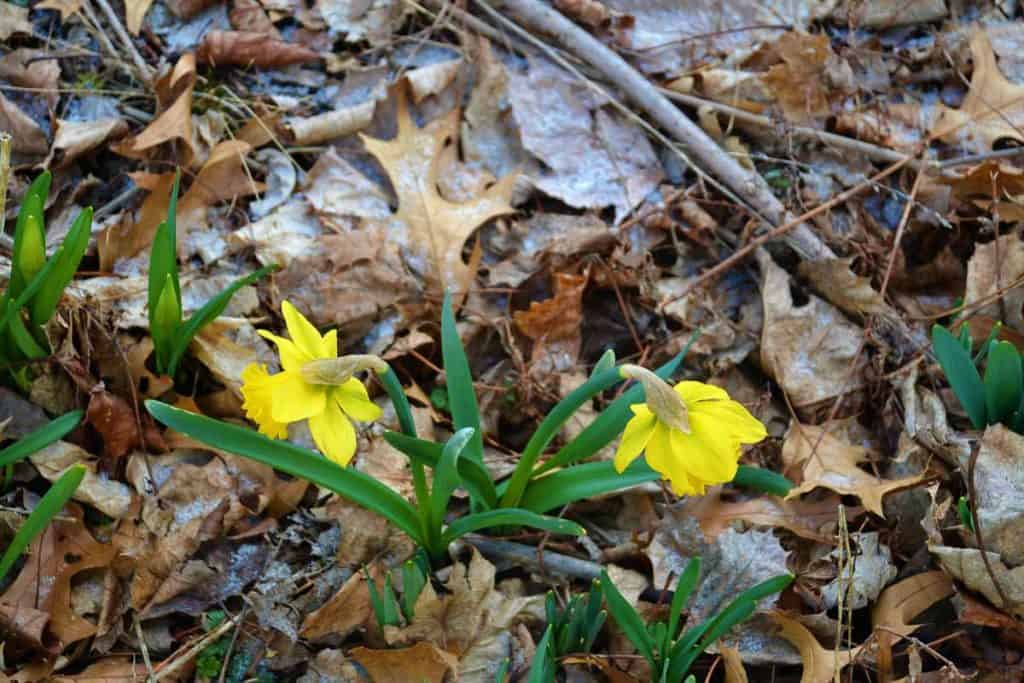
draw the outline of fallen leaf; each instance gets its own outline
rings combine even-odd
[[[606,6],[597,0],[555,0],[554,5],[560,12],[593,29],[600,27],[611,20],[612,14]]]
[[[16,5],[9,2],[0,2],[0,41],[6,41],[14,34],[19,33],[31,35],[33,32],[32,24],[28,21],[29,8]]]
[[[269,69],[296,64],[315,62],[320,59],[319,53],[307,47],[272,37],[264,33],[240,31],[210,31],[205,34],[197,52],[198,62],[214,66],[231,65]]]
[[[819,501],[784,500],[772,495],[732,502],[723,501],[721,488],[709,489],[703,497],[683,501],[688,515],[697,520],[705,537],[712,540],[738,521],[756,526],[773,528],[782,527],[801,537],[821,543],[834,543],[834,531],[837,524],[839,496],[831,496]],[[848,518],[855,516],[855,510],[847,510]]]
[[[96,463],[89,453],[75,445],[64,441],[58,441],[32,454],[30,460],[44,478],[54,483],[73,464],[84,464],[87,469],[83,479],[73,494],[73,499],[90,505],[112,518],[119,519],[127,514],[133,502],[132,490],[124,483],[96,473]]]
[[[134,449],[145,445],[159,449],[163,447],[163,442],[151,419],[145,412],[137,412],[122,398],[110,393],[101,384],[91,392],[89,404],[86,413],[86,423],[91,425],[100,435],[103,440],[104,455],[109,458],[116,459],[124,456]]]
[[[958,618],[961,623],[1004,630],[1024,637],[1024,623],[988,605],[964,592],[955,594],[953,601],[956,608]],[[952,581],[944,574],[949,591],[949,595],[953,593]]]
[[[956,110],[943,106],[930,134],[946,142],[958,145],[969,152],[981,153],[990,151],[1000,139],[1009,138],[1020,142],[1024,140],[1021,130],[1024,125],[1024,88],[1009,81],[1000,70],[987,35],[983,29],[977,27],[971,36],[970,47],[973,60],[973,71],[969,89],[960,107]]]
[[[13,85],[38,91],[35,96],[46,102],[51,109],[55,107],[59,100],[58,88],[61,72],[60,66],[56,60],[50,59],[47,51],[28,48],[17,48],[0,58],[0,77]]]
[[[125,24],[132,36],[137,36],[139,33],[146,15],[154,0],[125,0]]]
[[[442,683],[449,672],[454,675],[458,670],[458,661],[452,654],[438,648],[430,643],[421,642],[409,648],[374,650],[363,647],[357,647],[350,651],[348,655],[366,669],[374,683],[407,683],[414,680],[418,683]]]
[[[229,17],[233,28],[243,32],[260,33],[279,40],[281,37],[279,32],[263,7],[257,0],[235,0],[229,12]]]
[[[790,464],[802,464],[802,482],[791,490],[786,499],[792,499],[820,487],[826,488],[842,495],[852,495],[859,498],[867,510],[884,518],[882,501],[887,493],[916,486],[926,479],[926,474],[889,481],[880,479],[857,466],[868,460],[871,453],[865,448],[842,441],[828,432],[827,427],[806,425],[794,423],[786,437],[783,447],[783,460]]]
[[[178,17],[182,19],[189,19],[197,15],[206,9],[216,4],[219,0],[174,0],[168,3],[168,8]]]
[[[443,61],[414,69],[408,72],[406,76],[413,102],[418,105],[427,97],[437,95],[444,91],[455,79],[464,63],[460,57],[452,60]]]
[[[49,156],[44,163],[58,168],[63,167],[90,151],[109,141],[119,138],[128,132],[128,127],[122,118],[108,118],[91,121],[67,121],[59,119],[56,122],[56,132]]]
[[[370,617],[374,615],[368,585],[363,571],[354,571],[334,596],[330,598],[320,607],[306,616],[303,621],[300,634],[303,638],[314,641],[327,636],[343,640],[356,630],[362,628]],[[378,585],[382,584],[385,572],[379,563],[373,562],[365,569]]]
[[[765,251],[759,250],[757,254],[762,276],[762,299],[764,310],[764,322],[761,337],[761,357],[763,367],[781,386],[797,409],[806,408],[843,394],[856,393],[863,387],[864,379],[856,366],[863,331],[851,323],[835,308],[813,294],[808,295],[808,302],[800,306],[794,304],[789,276]]]
[[[826,77],[826,66],[830,59],[835,59],[829,36],[822,34],[813,35],[798,31],[790,31],[779,37],[772,47],[780,56],[782,62],[773,66],[763,75],[762,79],[779,104],[786,119],[793,122],[802,123],[828,115],[831,110],[830,91]]]
[[[979,549],[929,545],[929,551],[936,557],[943,569],[965,585],[968,589],[982,594],[993,605],[1009,612],[1020,618],[1024,618],[1024,566],[1008,568],[996,553],[988,552],[987,555],[992,571],[991,575]],[[1006,596],[1008,604],[1004,603],[992,580],[993,574]]]
[[[182,164],[187,167],[196,155],[196,147],[193,139],[192,116],[193,91],[197,80],[195,56],[189,52],[181,56],[173,68],[156,81],[154,86],[157,98],[157,116],[144,130],[131,138],[110,146],[113,151],[127,157],[144,160],[150,157],[156,148],[168,143],[179,146],[182,156]]]
[[[9,133],[12,139],[11,147],[12,153],[30,158],[42,160],[46,155],[49,148],[49,143],[46,135],[38,123],[16,104],[0,92],[0,129],[4,130]],[[41,103],[44,108],[46,103]]]
[[[893,28],[903,26],[928,23],[940,20],[949,14],[944,0],[915,0],[909,3],[890,0],[867,0],[862,2],[842,2],[832,15],[837,21],[866,29]]]
[[[310,510],[318,521],[336,523],[341,531],[342,543],[338,546],[336,560],[339,566],[348,567],[359,566],[375,560],[391,565],[400,563],[412,555],[414,549],[410,540],[384,518],[342,498],[334,497],[326,505]]]
[[[856,659],[862,648],[861,646],[848,650],[828,650],[821,646],[811,632],[803,625],[779,611],[772,611],[768,616],[778,625],[780,635],[798,648],[803,665],[801,683],[831,683],[839,672]]]
[[[591,213],[580,215],[570,215],[545,212],[537,212],[527,219],[513,221],[511,229],[492,243],[491,248],[497,250],[503,260],[489,267],[488,281],[493,285],[519,286],[548,263],[558,264],[570,261],[590,252],[599,252],[614,243],[615,237],[613,230],[607,223]]]
[[[356,133],[369,126],[373,119],[376,108],[376,99],[371,99],[361,103],[327,112],[315,116],[302,118],[294,117],[286,119],[283,124],[286,134],[290,141],[298,145],[314,145]]]
[[[987,243],[976,245],[973,254],[968,262],[966,284],[963,297],[965,306],[970,306],[975,315],[987,316],[1001,321],[1018,334],[1024,334],[1024,288],[1008,286],[1024,276],[1024,243],[1014,231]]]
[[[829,301],[848,313],[860,315],[879,314],[891,310],[878,292],[872,287],[870,278],[856,275],[851,268],[853,257],[839,259],[812,261],[800,261],[799,273],[808,279],[817,291],[822,293]]]
[[[1024,564],[1024,466],[1024,437],[999,424],[987,427],[982,437],[974,472],[975,497],[972,501],[984,536],[986,548],[999,554],[1006,563],[1014,566]]]
[[[227,140],[217,144],[210,152],[207,159],[179,203],[179,240],[184,239],[182,228],[188,226],[187,220],[182,220],[181,216],[186,215],[191,211],[201,210],[223,200],[232,200],[240,196],[247,196],[259,192],[262,188],[262,184],[254,183],[245,167],[245,157],[252,149],[249,143],[239,140]]]
[[[112,272],[117,261],[124,258],[131,258],[151,244],[157,228],[166,217],[169,205],[169,199],[174,180],[174,173],[169,172],[147,179],[149,193],[143,202],[139,212],[138,222],[126,214],[119,223],[112,224],[101,232],[97,237],[97,248],[99,255],[100,269],[105,272]],[[140,184],[141,177],[135,183]]]
[[[898,571],[892,560],[892,553],[889,547],[881,543],[877,532],[850,533],[850,539],[857,549],[854,553],[852,578],[847,570],[843,572],[820,590],[826,607],[830,609],[837,607],[841,594],[844,598],[844,604],[847,609],[859,610],[874,603],[888,582],[895,578]],[[830,554],[840,568],[841,552],[837,549]]]
[[[574,207],[599,209],[610,206],[615,207],[615,223],[619,222],[654,190],[663,177],[661,165],[644,131],[618,113],[605,109],[606,99],[569,74],[545,59],[535,57],[529,60],[529,68],[525,74],[511,73],[508,89],[513,113],[524,147],[544,164],[527,173],[538,189]]]
[[[399,208],[390,221],[389,240],[400,244],[410,264],[436,289],[453,288],[458,292],[468,291],[474,273],[462,260],[462,250],[466,241],[480,225],[491,219],[514,211],[509,203],[516,176],[511,174],[494,184],[481,195],[468,202],[452,203],[438,193],[438,162],[443,148],[453,140],[458,130],[459,112],[455,110],[422,128],[417,127],[410,114],[403,89],[398,89],[397,108],[398,133],[394,139],[388,141],[362,136],[363,143],[386,169],[399,200]]]
[[[454,563],[443,594],[438,594],[428,581],[416,603],[413,622],[405,628],[385,627],[384,633],[389,646],[402,646],[422,641],[429,642],[461,658],[495,634],[510,629],[514,624],[524,620],[539,621],[543,612],[544,595],[517,596],[507,595],[495,589],[495,567],[474,549],[469,564]]]
[[[514,122],[508,95],[509,74],[501,59],[492,48],[490,42],[481,36],[471,62],[476,66],[476,80],[464,112],[461,134],[462,151],[467,163],[477,163],[497,178],[515,172],[527,159]],[[537,216],[549,214],[538,212]]]
[[[253,154],[253,158],[267,167],[266,181],[267,189],[260,198],[249,203],[249,214],[255,218],[263,217],[276,207],[285,203],[294,193],[298,179],[296,169],[291,159],[279,150],[271,148],[259,150]]]
[[[578,361],[582,342],[581,335],[583,319],[582,297],[588,280],[587,275],[575,275],[557,272],[554,276],[554,296],[543,301],[532,302],[526,311],[515,311],[512,316],[519,331],[533,341],[531,365],[541,365],[544,372],[560,372],[571,371]]]
[[[310,253],[317,253],[316,238],[324,233],[319,221],[306,201],[301,198],[293,197],[258,221],[251,223],[229,235],[227,240],[230,246],[237,249],[248,248],[254,250],[256,259],[263,265],[276,264],[290,264],[294,261],[310,257]]]
[[[316,7],[333,34],[344,34],[346,42],[355,43],[365,40],[375,46],[389,43],[395,31],[411,8],[399,0],[367,0],[363,2],[354,3],[343,0],[317,0]]]
[[[56,517],[32,543],[27,553],[27,559],[17,577],[0,598],[0,605],[21,609],[36,610],[49,614],[48,630],[59,640],[62,646],[90,637],[96,632],[96,626],[73,612],[71,605],[71,584],[75,576],[81,571],[108,567],[114,558],[116,549],[113,545],[97,542],[83,524],[83,510],[76,504],[67,504],[62,517]]]
[[[320,219],[332,227],[346,227],[358,219],[387,219],[392,215],[386,195],[378,186],[357,170],[332,147],[319,157],[309,172],[303,185],[306,197]]]
[[[952,581],[946,573],[941,571],[932,571],[915,575],[891,585],[884,590],[872,607],[872,624],[875,629],[884,628],[906,636],[914,632],[920,625],[910,624],[912,619],[939,601],[948,597],[954,593]]]

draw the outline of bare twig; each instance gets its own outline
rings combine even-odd
[[[136,614],[133,619],[135,632],[139,642],[139,646],[148,675],[148,681],[155,681],[155,675],[149,653],[148,647],[145,641],[145,636],[141,626],[141,622]]]
[[[0,234],[4,233],[6,216],[6,206],[7,190],[9,182],[10,168],[11,136],[6,133],[0,133]]]
[[[240,615],[227,619],[204,636],[196,641],[179,655],[172,657],[158,666],[152,679],[152,683],[156,683],[176,673],[190,662],[207,646],[217,640],[241,620]]]
[[[107,0],[94,0],[103,12],[115,33],[130,55],[134,64],[139,71],[139,75],[142,80],[147,82],[152,79],[153,72],[151,68],[142,57],[120,19]]]

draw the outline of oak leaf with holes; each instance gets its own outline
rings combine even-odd
[[[394,139],[386,140],[360,136],[367,149],[385,167],[398,198],[399,207],[390,220],[392,230],[388,233],[399,239],[407,261],[425,277],[428,283],[439,288],[451,287],[461,293],[467,290],[474,274],[462,259],[462,250],[467,240],[477,228],[490,219],[515,212],[510,202],[517,173],[511,173],[500,179],[472,200],[459,203],[449,201],[440,194],[438,187],[440,164],[446,144],[455,141],[460,121],[460,111],[456,109],[421,128],[414,123],[407,101],[406,88],[403,84],[397,91],[397,118],[398,132]]]
[[[787,500],[795,498],[816,488],[826,488],[842,495],[854,495],[862,501],[866,509],[880,517],[884,517],[882,501],[886,494],[915,486],[925,480],[926,474],[894,480],[882,480],[857,466],[868,459],[869,451],[865,448],[847,443],[831,435],[822,427],[795,423],[787,435],[783,447],[783,460],[794,465],[802,464],[802,483],[792,489],[787,496]]]

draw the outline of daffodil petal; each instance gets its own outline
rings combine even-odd
[[[354,428],[337,403],[332,401],[327,406],[325,410],[314,415],[309,418],[309,427],[315,443],[323,455],[328,459],[343,467],[347,466],[356,451],[356,437]]]
[[[699,415],[715,422],[716,428],[727,433],[735,440],[741,443],[751,444],[760,442],[768,436],[765,426],[739,403],[733,400],[697,403],[690,412],[691,415]]]
[[[297,347],[312,359],[333,357],[337,354],[327,356],[323,355],[324,348],[323,339],[316,328],[288,301],[283,301],[282,310],[290,337]]]
[[[264,330],[258,330],[259,335],[272,342],[277,346],[283,370],[291,372],[298,372],[304,364],[314,359],[303,351],[290,340],[286,338],[280,337]]]
[[[286,425],[273,419],[272,408],[275,385],[281,383],[276,379],[279,375],[270,375],[265,364],[251,363],[242,371],[241,378],[243,382],[241,389],[243,400],[243,408],[248,418],[257,424],[260,432],[272,438],[284,438],[288,435]]]
[[[373,421],[380,417],[382,410],[369,399],[365,386],[358,379],[352,378],[333,389],[333,396],[345,413],[351,418],[362,421]]]
[[[671,435],[672,453],[681,462],[692,478],[711,484],[728,482],[735,477],[741,446],[726,431],[719,428],[717,421],[704,415],[691,414],[690,418],[691,434],[672,431]]]
[[[673,387],[678,394],[683,397],[688,404],[706,401],[713,401],[730,400],[727,392],[723,389],[719,387],[701,382],[695,381],[683,381],[678,383]]]
[[[321,354],[320,358],[336,358],[338,354],[337,330],[333,329],[325,334],[321,341]]]
[[[669,429],[659,422],[655,426],[648,440],[645,450],[645,457],[648,465],[667,479],[671,479],[670,462]]]
[[[288,423],[310,418],[315,415],[322,413],[326,408],[328,387],[306,383],[298,372],[285,371],[279,374],[280,379],[274,389],[273,418],[279,422]]]
[[[620,442],[614,457],[614,466],[619,473],[623,472],[633,460],[635,460],[647,445],[657,425],[657,421],[654,415],[647,411],[647,415],[638,414],[629,420],[625,428]]]
[[[630,409],[635,416],[641,417],[645,417],[653,415],[652,411],[649,408],[646,403],[639,403],[635,404],[631,404]]]

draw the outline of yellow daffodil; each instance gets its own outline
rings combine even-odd
[[[648,370],[627,364],[622,371],[623,376],[637,379],[645,388],[646,402],[630,406],[634,416],[627,424],[614,459],[615,468],[621,472],[645,450],[648,465],[668,480],[676,495],[703,495],[706,486],[731,481],[736,475],[742,444],[756,443],[768,436],[764,426],[739,403],[730,399],[726,391],[718,387],[694,381],[683,381],[672,387]]]
[[[361,370],[387,368],[381,360],[371,356],[348,356],[339,358],[337,354],[337,332],[333,330],[321,336],[314,326],[285,300],[282,309],[290,339],[280,337],[263,330],[258,331],[260,335],[277,344],[283,372],[270,374],[264,364],[250,364],[242,373],[243,407],[248,417],[258,425],[260,432],[273,438],[284,438],[287,434],[286,424],[307,420],[315,443],[324,456],[342,466],[347,465],[356,451],[356,434],[350,420],[370,421],[380,417],[381,409],[370,401],[365,386],[352,375]]]

